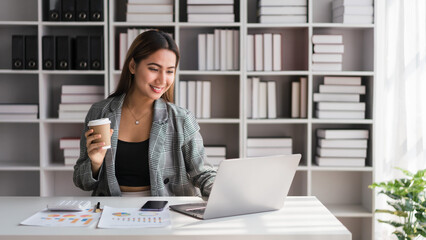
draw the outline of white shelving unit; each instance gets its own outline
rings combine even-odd
[[[0,153],[0,181],[9,182],[0,186],[0,195],[26,195],[39,196],[76,195],[91,195],[74,187],[72,180],[72,167],[63,165],[63,156],[59,146],[59,139],[63,137],[79,137],[83,126],[83,120],[68,120],[58,119],[57,111],[60,99],[60,85],[65,84],[93,84],[105,86],[105,97],[114,90],[120,75],[117,58],[118,34],[130,28],[158,28],[172,33],[181,51],[181,60],[176,75],[175,94],[178,99],[180,81],[193,80],[210,80],[212,84],[212,119],[198,119],[205,145],[227,145],[227,158],[246,157],[246,141],[248,137],[266,137],[285,136],[293,138],[293,152],[302,154],[302,160],[290,190],[290,195],[314,195],[334,213],[351,231],[354,239],[372,239],[374,230],[373,212],[374,193],[366,187],[374,181],[374,145],[375,121],[373,116],[375,92],[376,62],[375,52],[376,38],[375,24],[353,25],[331,23],[331,0],[308,0],[308,22],[300,24],[256,24],[257,0],[235,0],[238,21],[234,23],[187,23],[184,14],[187,0],[174,0],[174,21],[170,23],[125,23],[126,0],[104,0],[104,22],[44,22],[44,0],[5,0],[0,3],[0,50],[3,54],[0,58],[0,103],[28,103],[39,104],[39,120],[28,120],[0,121]],[[46,71],[41,68],[41,37],[50,34],[64,34],[73,36],[77,34],[100,34],[104,36],[105,71]],[[312,96],[322,82],[324,76],[361,76],[367,88],[366,100],[367,107],[365,120],[331,120],[315,118]],[[368,129],[370,133],[367,166],[360,168],[318,167],[313,162],[316,146],[315,130],[319,128],[345,128]],[[233,71],[197,71],[197,34],[211,32],[216,28],[240,30],[240,69]],[[264,32],[281,33],[283,37],[283,47],[282,72],[247,72],[245,63],[246,35]],[[263,80],[274,80],[277,84],[277,119],[246,119],[246,78],[255,76]],[[313,34],[342,34],[344,39],[343,72],[324,72],[312,71],[312,49],[311,38]],[[13,34],[38,34],[39,46],[39,70],[11,70],[11,38]],[[302,77],[308,78],[308,116],[304,119],[290,119],[290,83]],[[20,6],[25,3],[28,13],[22,15]]]

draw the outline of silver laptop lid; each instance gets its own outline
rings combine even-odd
[[[219,167],[203,218],[208,219],[227,216],[231,216],[259,212],[275,210],[282,208],[290,187],[301,157],[300,153],[292,155],[287,155],[255,158],[233,159],[222,161]]]

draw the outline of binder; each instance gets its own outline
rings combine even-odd
[[[12,38],[12,69],[24,69],[24,36],[20,35],[13,35]]]
[[[90,69],[93,70],[103,70],[104,66],[103,65],[103,57],[104,59],[103,52],[103,37],[101,36],[91,36],[90,39]]]
[[[61,16],[62,21],[74,21],[75,19],[75,0],[62,0],[62,16]]]
[[[60,21],[61,19],[61,0],[48,0],[49,2],[48,17],[48,21]]]
[[[89,1],[87,0],[75,0],[75,5],[76,21],[88,21],[89,19]]]
[[[89,37],[87,36],[78,36],[76,37],[75,46],[76,53],[75,62],[75,66],[77,70],[88,70],[89,68]]]
[[[70,47],[70,40],[68,36],[57,36],[56,39],[56,69],[59,70],[66,70],[70,69],[70,52],[71,54]]]
[[[43,36],[42,39],[42,58],[43,66],[42,68],[46,70],[52,70],[54,69],[55,55],[55,45],[54,36]]]
[[[103,16],[103,0],[90,0],[90,21],[103,21],[104,17]]]
[[[29,36],[25,36],[25,69],[38,69],[38,55],[37,50],[38,52],[37,36],[33,35]]]

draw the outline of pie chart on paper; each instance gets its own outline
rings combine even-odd
[[[124,212],[116,212],[114,213],[111,214],[118,217],[120,217],[130,216],[130,213]]]

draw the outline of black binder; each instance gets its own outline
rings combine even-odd
[[[90,0],[90,20],[93,21],[103,21],[104,18],[103,13],[103,0]]]
[[[48,70],[52,70],[54,69],[55,49],[55,44],[54,37],[52,36],[43,36],[42,41],[42,53],[43,69]]]
[[[24,69],[24,36],[20,35],[13,35],[12,38],[12,69]]]
[[[75,0],[62,0],[62,21],[74,21],[75,19]]]
[[[49,2],[48,17],[48,21],[60,21],[61,19],[61,0],[48,0]]]
[[[25,69],[38,69],[38,45],[37,36],[33,35],[29,36],[25,36]]]
[[[79,21],[88,21],[89,19],[89,0],[76,0],[75,6],[76,14],[76,20]]]
[[[71,51],[70,40],[68,36],[57,36],[56,39],[56,69],[59,70],[66,70],[70,69],[70,65]]]
[[[103,70],[104,66],[103,61],[104,63],[103,48],[103,37],[101,36],[91,36],[90,39],[90,69],[95,70]]]
[[[88,70],[89,68],[89,37],[87,36],[77,36],[75,42],[76,57],[75,58],[75,66],[77,70]]]

